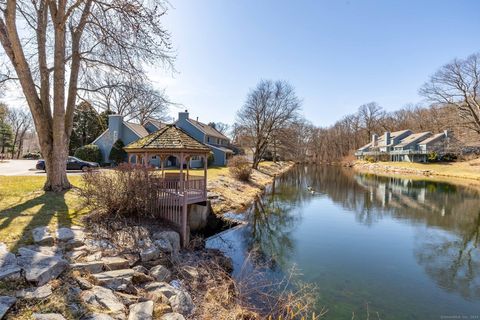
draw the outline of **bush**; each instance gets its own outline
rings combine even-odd
[[[22,156],[24,160],[25,159],[28,159],[37,160],[41,158],[41,154],[39,153],[29,152],[27,153]]]
[[[437,153],[438,152],[433,151],[429,153],[427,157],[428,162],[434,162],[438,161],[439,157]]]
[[[213,153],[209,153],[208,157],[207,158],[207,167],[211,167],[214,161],[214,157]]]
[[[372,163],[377,162],[375,158],[371,156],[367,156],[363,159],[367,162]]]
[[[127,155],[127,154],[123,148],[125,146],[122,140],[118,139],[114,144],[109,155],[110,160],[114,161],[114,163],[118,165],[119,164],[126,161]]]
[[[241,181],[249,181],[252,170],[251,164],[245,156],[234,156],[228,161],[228,165],[230,173],[237,179]]]
[[[80,192],[85,199],[87,206],[102,215],[116,216],[120,215],[137,217],[138,216],[148,216],[150,212],[149,208],[149,204],[155,195],[156,188],[154,187],[156,179],[154,171],[143,166],[138,166],[127,164],[121,164],[113,170],[109,170],[104,172],[88,172],[82,176],[84,186]]]
[[[102,161],[102,154],[100,148],[96,145],[86,145],[75,150],[74,156],[82,160],[87,161],[101,163]]]

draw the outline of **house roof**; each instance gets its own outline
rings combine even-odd
[[[393,143],[393,139],[397,138],[397,137],[402,135],[408,132],[411,132],[411,130],[407,129],[408,130],[403,130],[392,132],[390,134],[391,141],[392,141],[390,145],[394,144]],[[377,142],[377,146],[385,146],[385,137],[386,136],[382,135],[380,137],[379,135]],[[363,150],[369,147],[371,147],[372,142],[370,141],[369,143],[359,148],[359,150]]]
[[[234,151],[228,148],[219,146],[215,146],[213,145],[207,144],[209,147],[218,149],[224,152],[224,153],[228,153],[232,154],[236,153]]]
[[[150,117],[147,121],[147,123],[149,122],[159,129],[163,128],[166,124],[158,120],[151,118]]]
[[[432,142],[437,140],[437,139],[445,137],[445,133],[442,132],[434,135],[420,142],[420,144],[425,145]]]
[[[184,150],[189,151],[210,152],[210,148],[207,146],[199,142],[182,130],[174,125],[165,125],[165,127],[138,140],[127,145],[124,149],[127,151],[136,149],[151,150],[176,150],[180,151]]]
[[[142,125],[134,123],[123,121],[124,124],[129,128],[136,134],[141,138],[146,136],[149,134],[148,132]]]
[[[395,148],[400,147],[404,147],[410,144],[426,138],[430,136],[431,134],[431,132],[420,132],[422,133],[418,133],[412,134],[401,140],[399,144],[395,146]]]
[[[188,121],[193,125],[203,132],[205,134],[209,136],[212,136],[217,138],[224,139],[228,140],[228,137],[227,137],[214,128],[208,125],[198,121],[193,120],[189,118]]]

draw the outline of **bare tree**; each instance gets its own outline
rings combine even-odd
[[[263,80],[248,94],[247,99],[243,107],[237,112],[237,121],[240,128],[242,128],[243,134],[252,138],[253,164],[253,168],[257,168],[275,134],[297,118],[301,106],[301,102],[296,95],[293,87],[288,83],[284,81],[277,81]]]
[[[28,110],[21,108],[11,108],[8,114],[7,119],[12,129],[13,135],[12,140],[11,155],[12,159],[15,158],[20,158],[23,148],[24,141],[26,137],[27,132],[31,129],[32,125],[32,119],[31,115]]]
[[[382,107],[375,102],[370,102],[359,107],[358,113],[367,138],[368,139],[381,127],[383,126],[383,121],[386,114]]]
[[[66,162],[75,106],[79,95],[88,76],[100,72],[114,72],[120,74],[144,74],[143,65],[160,61],[168,63],[172,62],[169,34],[161,27],[160,20],[166,11],[162,1],[142,1],[126,0],[122,1],[78,0],[0,0],[0,41],[10,63],[9,67],[20,85],[32,114],[42,153],[46,163],[47,179],[44,189],[59,192],[71,187],[66,175]]]
[[[211,122],[207,124],[212,127],[224,135],[228,135],[231,129],[230,125],[226,123],[220,122]]]
[[[423,86],[420,90],[420,94],[432,101],[436,103],[452,105],[458,109],[459,115],[463,120],[466,127],[480,134],[480,53],[476,53],[464,59],[456,59],[452,62],[441,67]]]

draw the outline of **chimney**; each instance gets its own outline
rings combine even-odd
[[[197,115],[196,120],[198,122],[199,117]]]
[[[389,145],[391,141],[390,136],[390,132],[388,131],[386,131],[384,135],[385,145],[387,146]]]
[[[378,145],[378,135],[376,134],[372,134],[372,146],[375,147]]]
[[[188,110],[183,111],[185,112],[179,112],[178,117],[178,119],[179,121],[186,120],[190,117],[189,116]]]
[[[108,115],[108,127],[111,136],[114,141],[118,140],[121,136],[122,125],[123,121],[123,116],[118,114]]]

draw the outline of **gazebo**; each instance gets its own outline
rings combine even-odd
[[[207,181],[207,167],[208,157],[211,151],[209,147],[199,142],[182,130],[174,125],[168,125],[163,128],[124,147],[128,157],[128,162],[150,166],[153,159],[159,159],[159,173],[157,181],[151,186],[146,186],[154,189],[154,196],[150,205],[152,212],[158,216],[167,220],[175,225],[180,229],[183,245],[187,244],[189,240],[188,215],[188,205],[207,201],[206,185]],[[203,160],[203,176],[190,175],[190,161],[192,157]],[[172,156],[178,159],[179,170],[165,170],[165,161]]]

